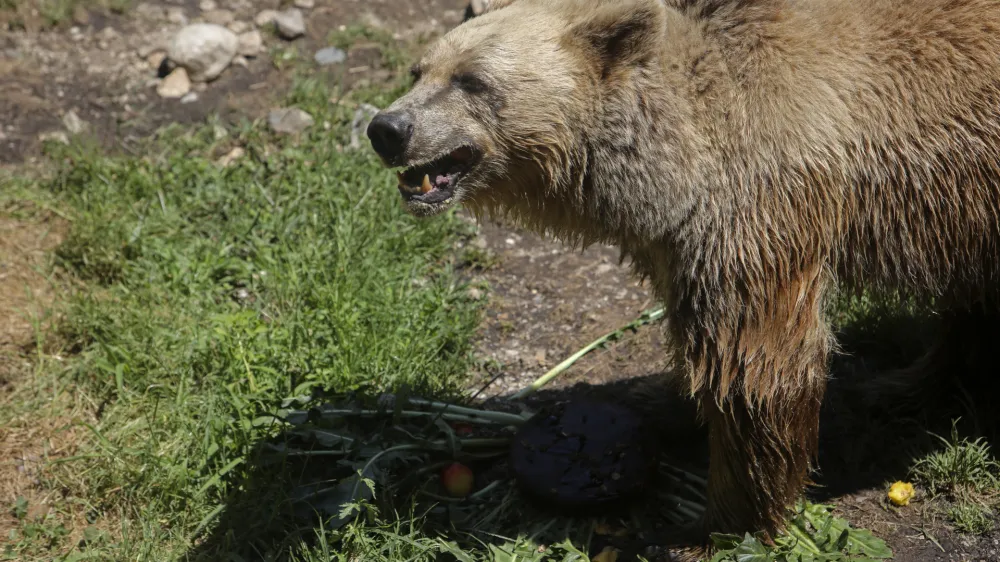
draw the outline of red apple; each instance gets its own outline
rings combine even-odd
[[[456,497],[464,497],[468,495],[472,489],[474,477],[471,469],[463,464],[455,462],[446,467],[442,473],[442,484],[450,495]]]

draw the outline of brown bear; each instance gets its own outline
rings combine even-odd
[[[638,275],[648,279],[668,309],[668,330],[690,393],[697,399],[711,439],[707,512],[679,546],[682,560],[702,556],[710,532],[780,531],[786,507],[802,492],[817,449],[819,417],[833,340],[823,304],[835,288],[899,291],[957,310],[980,306],[994,312],[1000,277],[1000,4],[991,0],[493,0],[482,16],[469,20],[433,44],[414,68],[415,86],[372,121],[367,134],[386,165],[399,168],[399,188],[409,212],[426,217],[461,202],[479,216],[506,218],[574,244],[617,244]]]

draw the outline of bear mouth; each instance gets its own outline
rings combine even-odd
[[[471,146],[462,146],[425,163],[411,166],[397,174],[399,191],[407,202],[416,202],[430,204],[446,203],[454,196],[455,190],[461,180],[475,165],[479,157],[478,151]]]

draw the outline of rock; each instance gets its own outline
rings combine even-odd
[[[90,15],[86,8],[81,4],[75,4],[73,10],[72,15],[72,19],[75,24],[82,26],[88,26],[90,19]]]
[[[166,58],[166,53],[161,50],[151,52],[146,58],[146,61],[151,69],[157,70],[160,68]]]
[[[488,0],[471,0],[469,5],[467,9],[467,18],[474,17],[481,15],[485,10],[488,6],[489,2]]]
[[[85,131],[88,125],[84,120],[80,118],[74,110],[71,110],[64,114],[62,121],[65,127],[71,135],[77,135]]]
[[[168,22],[181,25],[186,25],[188,20],[183,8],[175,6],[167,7],[166,14]]]
[[[296,134],[302,132],[313,124],[314,120],[312,116],[303,110],[296,108],[283,108],[270,111],[268,118],[268,123],[270,128],[275,132],[281,134]]]
[[[252,30],[238,35],[238,46],[237,51],[240,55],[252,57],[256,56],[263,50],[263,38],[261,34],[258,30]]]
[[[238,37],[231,31],[219,25],[207,23],[195,23],[182,28],[175,37],[168,52],[169,59],[187,70],[191,80],[199,82],[212,80],[220,75],[236,54],[239,43]]]
[[[264,27],[274,22],[278,15],[277,11],[269,9],[265,9],[258,13],[254,18],[254,22],[257,27]]]
[[[346,59],[346,54],[343,50],[336,47],[327,47],[317,51],[314,56],[314,59],[318,64],[323,66],[332,64],[343,63]]]
[[[217,3],[213,0],[202,0],[199,4],[199,9],[205,12],[211,11],[217,9]]]
[[[302,12],[297,9],[293,8],[278,13],[274,20],[279,36],[287,40],[292,40],[305,34],[305,24]]]
[[[241,55],[238,55],[233,59],[232,64],[235,66],[239,66],[243,68],[249,68],[249,62],[245,56]]]
[[[294,6],[301,9],[312,9],[315,5],[315,0],[294,0]]]
[[[233,164],[237,160],[245,155],[245,149],[240,146],[235,147],[228,153],[217,160],[217,164],[223,167],[227,167]]]
[[[195,92],[189,92],[180,98],[180,103],[185,104],[194,102],[198,100],[198,94]]]
[[[39,135],[39,141],[43,143],[48,142],[56,142],[68,145],[69,143],[69,138],[67,134],[63,131],[54,131],[50,132],[43,133]]]
[[[165,98],[180,98],[187,94],[191,89],[191,82],[187,72],[184,67],[179,67],[174,70],[161,81],[157,87],[157,94]]]
[[[356,110],[352,119],[350,143],[349,147],[352,149],[358,149],[362,148],[362,144],[361,139],[366,136],[365,132],[370,122],[379,111],[378,107],[369,104],[363,103]]]
[[[226,27],[237,34],[243,33],[250,29],[251,25],[246,22],[238,20],[230,22]]]
[[[485,293],[480,289],[476,287],[470,287],[467,292],[469,299],[477,301],[482,299]]]
[[[226,26],[235,20],[235,16],[232,11],[224,9],[217,9],[209,11],[202,14],[204,21],[218,25]]]

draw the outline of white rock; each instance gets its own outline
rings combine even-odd
[[[191,83],[186,70],[182,67],[178,67],[161,81],[157,87],[157,94],[165,98],[180,98],[186,95],[191,89]]]
[[[241,34],[238,37],[239,42],[237,52],[241,55],[253,57],[259,54],[263,48],[263,38],[261,34],[258,30],[252,30]]]
[[[241,55],[237,55],[233,60],[232,65],[239,66],[245,68],[249,68],[249,62],[245,56]]]
[[[180,98],[180,103],[185,104],[194,102],[198,100],[198,94],[195,92],[189,92]]]
[[[298,8],[305,9],[312,9],[315,5],[315,0],[294,0],[294,6]]]
[[[255,25],[259,27],[264,27],[274,22],[278,15],[277,11],[269,9],[265,9],[260,12],[255,16],[254,21]]]
[[[346,53],[342,50],[336,47],[326,47],[318,50],[314,55],[314,60],[320,65],[326,65],[342,63],[346,60]]]
[[[471,0],[469,8],[474,16],[478,16],[482,14],[488,6],[489,3],[488,0]]]
[[[77,135],[83,132],[87,129],[88,125],[84,120],[79,117],[75,111],[71,110],[64,114],[62,121],[65,127],[70,134]]]
[[[217,9],[217,3],[213,0],[202,0],[199,4],[199,8],[203,11],[209,11]]]
[[[230,152],[220,158],[217,162],[218,165],[225,167],[232,165],[235,161],[241,158],[245,155],[245,149],[238,146],[233,148]]]
[[[40,134],[39,139],[42,143],[49,141],[57,142],[59,143],[69,145],[69,139],[67,135],[64,131],[53,131]]]
[[[314,119],[309,113],[297,108],[283,108],[270,111],[268,118],[268,124],[273,131],[280,134],[294,134],[302,132],[314,123]]]
[[[297,38],[305,34],[305,22],[302,12],[297,9],[293,8],[278,13],[274,20],[279,36],[285,39],[290,40]]]
[[[207,23],[195,23],[182,28],[175,37],[168,52],[169,59],[178,65],[187,69],[190,79],[198,82],[211,80],[219,76],[236,54],[239,43],[238,37],[231,31],[219,25]]]
[[[362,148],[362,139],[366,137],[365,132],[370,122],[379,111],[379,108],[363,102],[355,111],[352,121],[349,148],[356,150]]]

